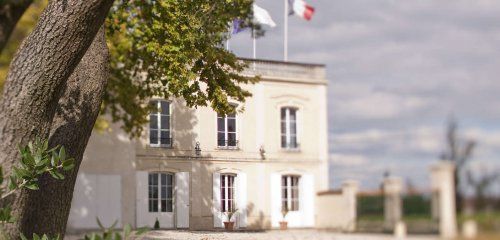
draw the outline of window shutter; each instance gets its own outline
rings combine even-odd
[[[236,192],[236,201],[237,205],[236,206],[238,210],[237,219],[237,227],[239,228],[243,228],[247,226],[247,174],[243,172],[239,172],[236,178],[235,194]]]
[[[311,174],[303,174],[299,181],[299,210],[301,214],[302,227],[313,227],[314,223],[315,209],[314,210],[315,202],[315,193],[314,176]]]
[[[214,228],[222,228],[223,226],[222,219],[222,215],[220,207],[221,203],[220,194],[220,173],[213,173],[213,216]]]
[[[176,189],[175,193],[176,199],[176,218],[177,228],[189,228],[190,201],[190,187],[189,172],[180,172],[175,174],[175,179]]]
[[[281,174],[277,173],[272,173],[271,176],[270,186],[271,192],[271,223],[272,227],[279,227],[279,221],[281,221]]]
[[[136,222],[136,226],[146,226],[152,224],[146,222],[148,211],[148,172],[144,171],[137,171],[136,174],[136,217],[137,215]]]

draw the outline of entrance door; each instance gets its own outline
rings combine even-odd
[[[149,227],[153,227],[157,219],[162,229],[169,228],[174,228],[174,175],[170,173],[154,172],[141,172],[137,172],[137,226],[141,227],[145,226]]]

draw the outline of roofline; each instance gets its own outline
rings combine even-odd
[[[288,64],[295,65],[306,66],[319,67],[323,67],[323,68],[327,65],[323,64],[311,63],[295,62],[285,61],[274,60],[260,59],[246,58],[240,57],[237,59],[245,61],[256,61],[274,63]]]

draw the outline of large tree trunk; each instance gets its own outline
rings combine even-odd
[[[113,0],[55,0],[49,2],[33,31],[22,44],[11,64],[0,106],[0,162],[7,171],[20,159],[16,146],[25,144],[36,137],[48,138],[52,124],[61,124],[60,129],[64,124],[59,120],[54,123],[54,116],[60,99],[67,85],[69,90],[72,86],[66,84],[68,79],[91,44],[97,32],[102,25]],[[42,219],[34,217],[38,215],[37,211],[46,211],[38,206],[40,199],[34,199],[34,194],[24,191],[14,197],[14,215],[19,223],[8,226],[8,232],[11,237],[17,237],[20,230],[30,233],[30,228],[41,224],[51,218],[59,218],[62,223],[67,220],[67,214],[58,216],[54,212]],[[45,193],[43,201],[68,202],[61,207],[69,207],[71,201],[67,199],[57,199],[57,194],[51,199]],[[86,146],[80,146],[71,150],[75,157]],[[59,232],[60,226],[53,225],[48,229],[44,229],[50,232]],[[82,129],[79,137],[84,138],[85,134],[90,134],[91,129]],[[81,124],[92,121],[90,116],[86,116],[81,119]],[[61,141],[56,130],[52,142]],[[65,106],[69,110],[73,107],[79,107],[69,102]],[[78,143],[86,143],[87,139],[78,139]],[[68,101],[73,97],[72,93],[68,93]],[[70,126],[72,119],[64,119]],[[31,216],[40,222],[30,221]],[[46,193],[52,191],[47,187]],[[79,135],[78,131],[71,134]],[[80,93],[85,94],[86,90]]]
[[[18,21],[26,10],[31,4],[33,0],[5,0],[5,2],[0,5],[0,53],[1,53]]]
[[[84,151],[99,112],[109,73],[109,54],[105,39],[104,27],[102,27],[82,60],[69,79],[64,94],[61,98],[51,127],[50,146],[63,145],[67,150],[67,154],[75,159],[76,167],[62,181],[54,179],[48,175],[41,177],[39,182],[41,190],[35,191],[23,191],[27,200],[26,204],[30,208],[26,208],[19,221],[22,232],[30,236],[34,233],[46,233],[52,236],[59,235],[63,236],[65,231],[71,204],[74,186],[78,170],[83,157]]]

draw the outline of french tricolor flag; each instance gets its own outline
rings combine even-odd
[[[311,6],[307,4],[304,0],[289,0],[289,6],[291,6],[290,14],[295,14],[309,21],[312,17],[314,13],[315,9]]]

